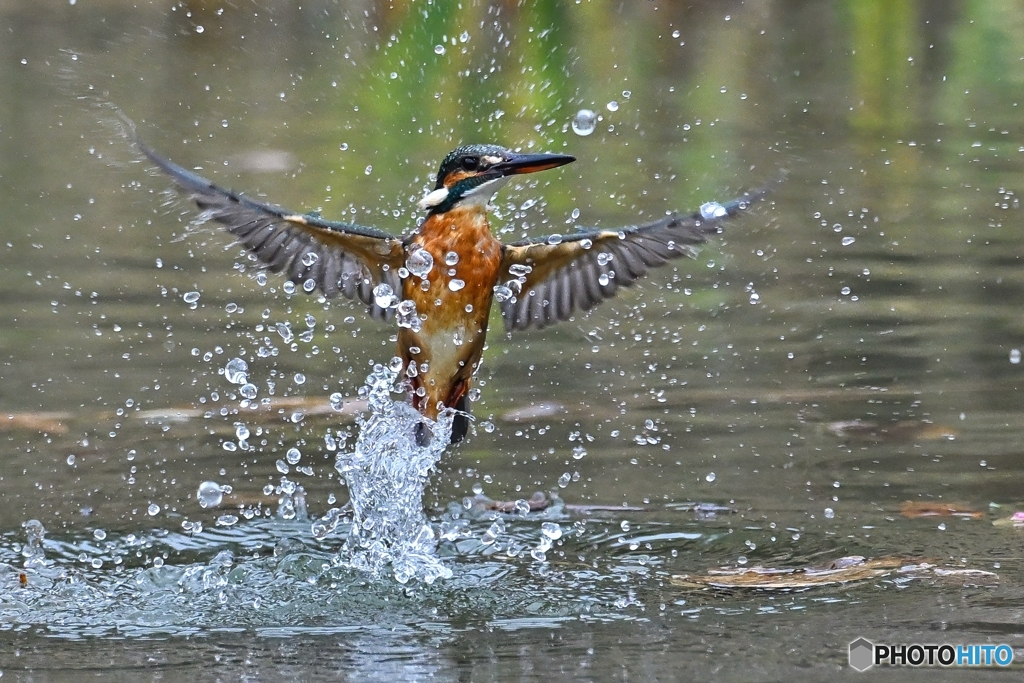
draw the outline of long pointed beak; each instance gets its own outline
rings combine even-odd
[[[511,158],[492,167],[490,171],[496,171],[504,175],[531,173],[551,169],[568,164],[576,160],[574,156],[559,154],[513,154]]]

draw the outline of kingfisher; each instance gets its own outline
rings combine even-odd
[[[270,270],[282,273],[306,293],[318,292],[329,299],[340,295],[367,305],[371,317],[398,323],[397,354],[402,360],[410,401],[420,413],[434,421],[444,409],[454,411],[451,443],[459,443],[467,434],[470,417],[469,398],[475,372],[480,366],[492,304],[498,304],[507,332],[544,327],[586,311],[671,259],[695,255],[697,247],[721,230],[721,222],[747,208],[762,192],[753,192],[723,204],[709,202],[692,214],[670,214],[651,222],[614,229],[577,229],[569,234],[531,238],[504,244],[493,235],[488,220],[491,198],[514,176],[557,168],[575,161],[572,155],[552,153],[522,153],[489,143],[460,146],[441,161],[434,187],[417,204],[426,217],[406,236],[396,236],[372,227],[323,219],[317,212],[297,213],[218,186],[155,152],[134,135],[136,147],[198,205],[201,219],[218,222]]]

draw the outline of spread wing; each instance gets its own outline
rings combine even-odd
[[[568,320],[575,310],[585,311],[614,296],[620,287],[630,286],[651,268],[659,266],[671,259],[696,255],[697,247],[722,230],[721,224],[764,195],[767,190],[759,190],[724,204],[710,203],[691,215],[674,214],[646,224],[613,230],[581,230],[570,235],[524,240],[505,246],[500,280],[497,295],[507,331],[544,327],[555,322]]]
[[[394,308],[377,306],[373,290],[380,284],[387,284],[396,295],[401,291],[398,270],[404,259],[401,239],[373,228],[325,220],[314,214],[297,214],[277,206],[260,202],[223,188],[157,154],[136,137],[136,145],[155,165],[170,176],[176,185],[192,199],[201,210],[200,219],[216,221],[236,237],[272,272],[282,272],[303,291],[310,293],[319,290],[328,298],[339,295],[358,300],[369,306],[371,315],[381,319],[391,318]]]

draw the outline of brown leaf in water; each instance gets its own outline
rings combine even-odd
[[[517,512],[516,507],[516,501],[498,501],[492,500],[482,495],[477,495],[472,501],[473,509],[481,511],[490,510],[501,512],[507,514],[511,514]],[[530,499],[526,501],[529,506],[530,511],[538,511],[546,509],[551,506],[554,501],[544,493],[538,491],[533,494]]]
[[[850,556],[841,558],[823,565],[800,568],[770,568],[762,567],[738,568],[724,568],[710,571],[705,575],[687,574],[670,576],[670,583],[684,588],[705,589],[803,590],[823,586],[832,586],[879,578],[894,574],[913,578],[939,578],[945,580],[955,580],[962,583],[991,583],[999,578],[992,572],[962,568],[942,568],[925,561],[894,557],[868,559],[858,556]]]
[[[219,505],[215,506],[219,509],[242,509],[247,507],[274,506],[277,504],[279,497],[272,495],[265,495],[261,492],[242,492],[234,493],[224,494]]]
[[[254,408],[241,410],[228,416],[233,420],[245,419],[256,423],[279,419],[283,415],[301,412],[306,418],[327,415],[350,418],[367,409],[367,401],[360,399],[346,400],[340,409],[335,409],[327,397],[311,397],[295,396],[293,397],[272,397],[268,403],[261,402],[254,404]],[[131,413],[137,418],[153,424],[181,423],[203,418],[210,408],[173,407],[172,408],[147,410]]]
[[[982,511],[975,510],[964,504],[933,501],[908,501],[901,504],[900,513],[905,517],[911,518],[934,517],[957,517],[975,519],[981,519],[985,516]]]
[[[956,431],[948,426],[935,424],[925,420],[904,420],[885,425],[874,422],[857,419],[853,420],[829,422],[825,427],[835,436],[848,441],[881,443],[888,442],[952,439],[956,437]]]
[[[5,415],[0,415],[0,431],[16,431],[20,430],[44,432],[55,434],[64,434],[69,430],[65,422],[71,416],[66,413],[40,412],[38,413],[9,413]]]

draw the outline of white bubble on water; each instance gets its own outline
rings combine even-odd
[[[555,522],[544,522],[541,526],[541,531],[544,536],[552,540],[556,540],[562,537],[562,531],[560,525]]]

